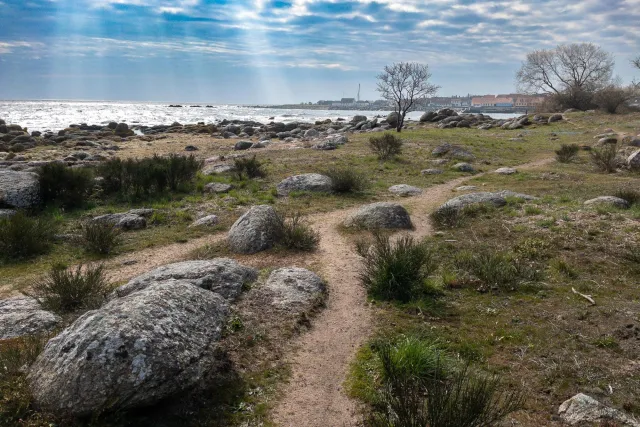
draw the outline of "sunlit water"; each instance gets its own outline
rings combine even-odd
[[[183,108],[171,108],[168,103],[144,103],[92,101],[0,101],[0,117],[8,123],[18,124],[32,131],[59,130],[74,124],[86,123],[92,125],[105,125],[112,121],[126,123],[130,125],[166,125],[176,122],[183,124],[191,124],[200,122],[213,123],[224,119],[233,120],[250,120],[266,124],[272,120],[286,122],[313,122],[318,120],[343,118],[348,119],[355,115],[364,115],[368,117],[389,114],[383,111],[323,110],[260,108],[230,105],[215,105],[210,109],[201,104],[201,108],[189,107],[196,104],[183,104]],[[508,118],[516,116],[516,114],[492,114],[493,118]],[[423,112],[408,113],[408,119],[417,120]]]

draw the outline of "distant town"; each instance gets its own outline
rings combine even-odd
[[[433,97],[422,100],[417,103],[416,110],[435,110],[443,108],[450,108],[470,112],[508,112],[533,110],[545,100],[546,95],[502,94],[495,95],[489,94],[487,95],[476,95],[441,97]],[[393,109],[392,105],[386,100],[369,101],[352,98],[342,98],[338,100],[320,100],[314,103],[310,102],[299,104],[268,106],[274,108],[294,108],[340,110],[366,110],[383,111]]]

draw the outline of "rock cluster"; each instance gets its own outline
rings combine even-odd
[[[429,122],[438,123],[438,127],[443,129],[452,128],[466,128],[475,127],[479,129],[486,130],[493,128],[512,129],[520,129],[533,123],[540,124],[545,124],[564,119],[561,114],[555,114],[549,117],[542,115],[535,115],[531,121],[528,115],[520,116],[512,119],[502,120],[493,119],[490,116],[479,113],[475,114],[458,113],[451,109],[446,108],[438,111],[432,111],[424,113],[420,118],[420,122],[425,123]]]

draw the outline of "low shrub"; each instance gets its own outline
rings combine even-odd
[[[634,189],[630,188],[621,188],[614,193],[614,196],[622,199],[627,201],[630,205],[634,205],[640,203],[640,192]]]
[[[568,163],[572,161],[577,155],[581,148],[576,144],[561,144],[560,148],[555,151],[557,161],[563,163]]]
[[[373,243],[362,241],[358,243],[356,249],[359,256],[363,258],[364,265],[360,277],[370,297],[382,300],[392,300],[405,303],[417,299],[430,292],[426,280],[434,268],[432,253],[424,243],[416,243],[411,236],[403,236],[393,243],[388,236],[375,232],[373,236]]]
[[[281,227],[281,235],[279,240],[279,244],[287,249],[301,251],[313,251],[319,246],[320,237],[319,233],[312,229],[299,213],[295,213],[289,216],[280,215]]]
[[[618,150],[617,144],[605,144],[601,147],[593,147],[589,152],[592,161],[598,170],[609,173],[615,172],[617,168],[617,162],[616,158]]]
[[[258,160],[255,155],[250,158],[234,158],[234,174],[238,180],[242,180],[246,177],[250,179],[255,178],[262,177],[266,175],[266,173],[263,168],[263,163]]]
[[[496,287],[500,289],[513,289],[522,283],[539,281],[541,277],[541,273],[532,266],[520,259],[510,252],[501,252],[486,248],[478,248],[472,251],[462,251],[455,255],[454,260],[454,266],[468,275],[469,282],[478,281],[486,288]]]
[[[323,173],[332,180],[332,188],[334,192],[339,193],[360,192],[366,189],[368,185],[367,177],[362,173],[351,168],[341,167],[332,167]]]
[[[64,208],[76,208],[82,206],[90,195],[94,184],[94,179],[92,170],[85,168],[71,168],[62,163],[54,162],[46,165],[41,168],[39,176],[40,192],[41,199],[43,204],[57,203]]]
[[[103,255],[106,255],[112,252],[115,248],[121,244],[121,230],[108,223],[93,221],[86,221],[82,227],[82,242],[85,249],[88,253]]]
[[[46,277],[33,285],[32,290],[26,294],[37,299],[44,308],[62,314],[71,313],[77,311],[98,308],[103,304],[108,294],[113,290],[113,286],[107,281],[104,266],[78,266],[74,269],[59,265],[54,265]]]
[[[468,219],[477,217],[484,214],[490,214],[496,210],[495,206],[488,203],[476,203],[460,208],[452,206],[448,206],[442,207],[431,213],[430,216],[432,222],[436,228],[458,228],[464,225]]]
[[[510,413],[521,408],[524,401],[521,390],[508,390],[499,377],[477,373],[466,367],[459,369],[448,368],[441,355],[434,347],[425,347],[414,342],[401,342],[399,346],[391,344],[381,346],[378,351],[382,383],[371,415],[364,425],[375,427],[437,427],[444,426],[467,427],[488,427],[493,426]],[[415,367],[418,371],[412,371],[410,367]]]
[[[377,155],[380,160],[387,160],[401,154],[403,142],[400,138],[391,133],[385,133],[380,136],[373,136],[369,138],[369,145],[372,151]]]
[[[50,247],[56,231],[55,223],[46,218],[38,217],[30,217],[22,212],[19,212],[8,218],[0,219],[0,258],[5,260],[27,258],[46,253]]]

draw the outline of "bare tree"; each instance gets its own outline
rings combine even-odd
[[[526,93],[549,93],[561,97],[570,107],[583,108],[594,92],[607,86],[611,82],[614,63],[613,56],[596,45],[589,43],[578,43],[580,44],[559,45],[555,49],[545,50],[537,50],[529,53],[516,75],[518,89]]]
[[[396,132],[401,132],[407,112],[418,103],[423,102],[427,97],[436,93],[440,87],[429,83],[431,76],[428,65],[416,63],[409,63],[401,62],[386,66],[385,65],[383,73],[377,76],[378,81],[377,86],[377,90],[384,99],[392,103],[394,107],[394,112],[398,113],[398,119],[396,127]]]
[[[640,56],[639,56],[632,60],[632,64],[637,68],[640,69]]]

